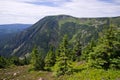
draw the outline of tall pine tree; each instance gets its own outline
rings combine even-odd
[[[37,70],[43,70],[44,68],[44,60],[42,55],[38,50],[36,46],[32,51],[31,56],[31,61],[32,69]]]
[[[82,59],[83,59],[87,61],[89,57],[89,53],[92,52],[93,52],[93,49],[96,45],[96,43],[93,38],[90,42],[89,44],[88,42],[88,45],[84,47],[83,51],[82,52]]]
[[[67,35],[65,35],[60,45],[59,50],[59,56],[56,57],[56,63],[54,67],[56,69],[54,70],[56,75],[58,76],[66,74],[70,74],[72,71],[71,63],[69,59],[69,51],[68,44]]]
[[[80,58],[80,57],[82,53],[82,45],[80,41],[81,40],[77,40],[74,46],[73,51],[71,56],[74,57],[72,59],[73,61],[78,60],[79,62]]]
[[[54,66],[55,62],[55,54],[53,46],[50,46],[50,49],[47,54],[45,58],[45,67],[46,69],[50,69],[50,67]]]
[[[120,53],[119,55],[120,49],[120,42],[117,36],[119,35],[120,37],[119,32],[115,27],[110,27],[105,33],[99,40],[97,45],[93,50],[93,52],[90,52],[89,56],[90,54],[89,60],[90,66],[93,66],[94,67],[107,69],[109,68],[113,68],[117,69],[115,68],[120,68]]]

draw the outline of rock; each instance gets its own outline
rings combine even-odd
[[[40,78],[37,80],[44,80],[46,79]]]
[[[13,76],[16,76],[17,74],[18,73],[14,73]]]

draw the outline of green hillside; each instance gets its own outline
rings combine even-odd
[[[18,80],[68,80],[120,80],[120,26],[119,17],[109,18],[77,18],[65,15],[61,15],[57,16],[48,16],[42,19],[32,26],[28,28],[20,33],[19,33],[12,39],[7,42],[1,50],[0,52],[4,53],[4,56],[0,56],[0,79],[5,80],[9,80],[13,79]]]
[[[120,26],[120,25],[119,21],[120,17],[108,18],[76,18],[71,16],[63,15],[59,15],[57,16],[49,16],[45,17],[36,23],[32,26],[25,30],[20,33],[17,34],[13,39],[8,41],[2,48],[0,52],[1,55],[6,56],[14,55],[23,57],[24,55],[29,54],[34,46],[37,46],[44,51],[45,56],[46,54],[49,49],[49,45],[51,44],[56,48],[57,48],[59,43],[64,35],[67,34],[70,42],[72,43],[70,44],[75,44],[73,43],[77,40],[75,39],[80,39],[81,42],[84,47],[92,38],[96,40],[97,40],[99,33],[105,29],[107,29],[109,26],[109,22],[110,22],[115,25]]]

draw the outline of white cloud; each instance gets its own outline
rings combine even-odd
[[[0,24],[17,23],[34,23],[43,17],[49,15],[55,15],[64,14],[71,15],[77,17],[99,17],[116,16],[120,16],[120,8],[119,1],[117,0],[115,0],[115,3],[108,3],[103,1],[97,0],[72,0],[69,2],[68,2],[64,0],[1,0],[0,3]],[[27,2],[41,2],[39,1],[49,2],[53,2],[60,6],[53,7],[45,5],[37,5],[29,3]]]
[[[120,5],[114,5],[116,4],[102,2],[95,0],[82,0],[76,1],[78,0],[73,0],[73,2],[66,4],[66,7],[72,10],[70,11],[72,12],[71,15],[74,14],[75,14],[79,17],[101,17],[104,16],[102,17],[107,16],[116,16],[120,15]]]
[[[120,0],[113,0],[114,2],[120,4]]]

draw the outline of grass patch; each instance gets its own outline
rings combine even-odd
[[[29,66],[16,66],[4,69],[0,69],[0,80],[6,79],[7,80],[12,80],[10,79],[18,80],[16,79],[21,80],[38,80],[40,78],[44,78],[46,80],[120,80],[120,70],[114,70],[110,69],[108,70],[98,69],[92,68],[88,68],[86,62],[84,61],[80,61],[82,62],[74,62],[72,63],[74,68],[74,73],[70,75],[65,75],[58,77],[53,76],[53,73],[52,72],[44,71],[27,71],[29,70]],[[15,74],[16,72],[16,76]]]
[[[17,80],[38,80],[40,78],[44,78],[46,80],[55,80],[55,79],[51,72],[43,71],[29,71],[29,67],[31,66],[15,66],[13,67],[4,69],[0,69],[0,80],[4,80],[2,79],[9,80],[14,80],[12,79]]]
[[[56,80],[120,80],[120,70],[115,70],[111,69],[107,70],[102,69],[88,68],[88,67],[85,61],[80,61],[82,62],[77,62],[73,63],[75,71],[74,72],[72,75],[65,75],[61,76]]]

